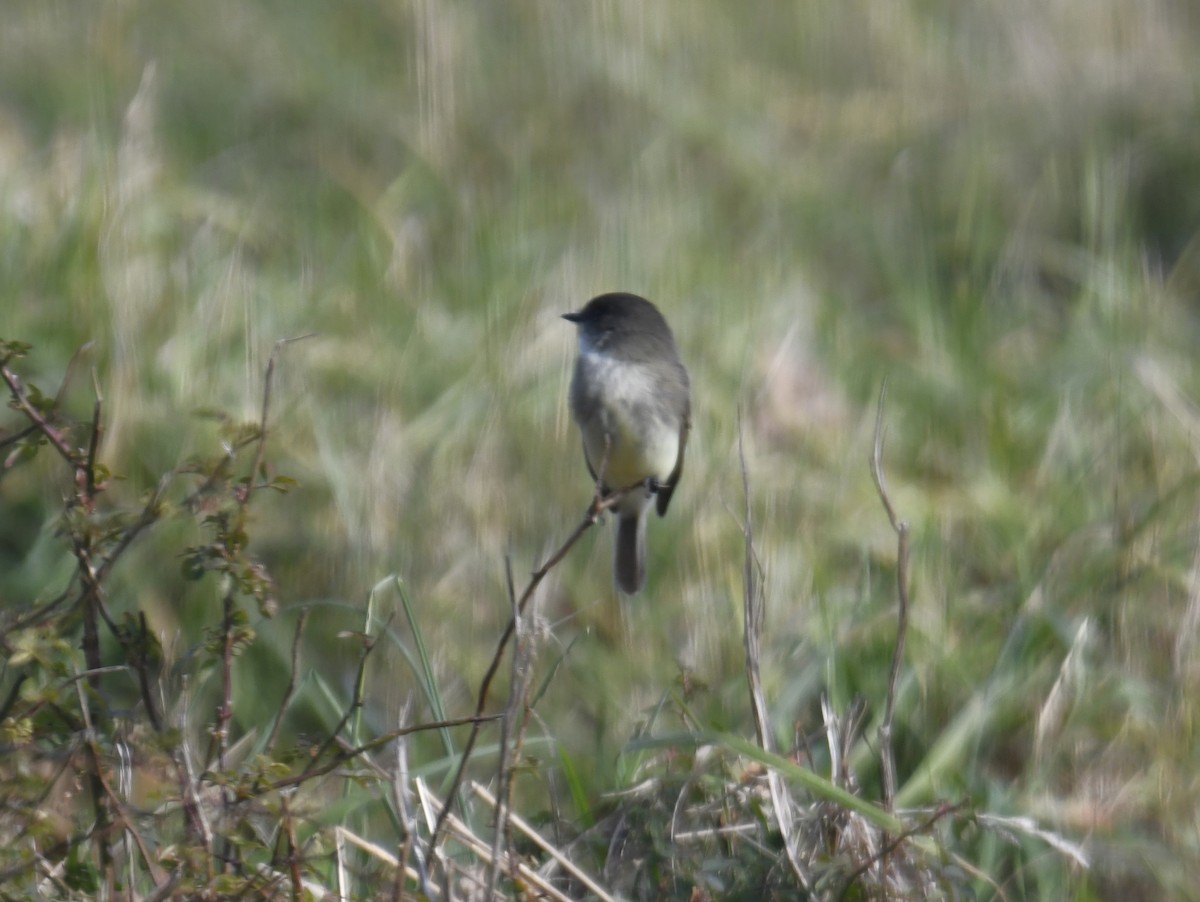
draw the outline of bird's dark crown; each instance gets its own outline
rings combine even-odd
[[[620,327],[632,330],[669,331],[665,320],[656,306],[644,298],[633,294],[620,292],[603,294],[593,298],[578,312],[565,314],[564,318],[581,326],[588,325],[604,330]]]

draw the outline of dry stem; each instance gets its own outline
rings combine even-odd
[[[603,496],[599,488],[580,522],[564,542],[531,577],[516,605],[516,612],[510,619],[498,642],[497,647],[480,685],[471,729],[458,766],[446,796],[446,802],[441,808],[431,836],[430,847],[435,850],[462,783],[466,768],[478,737],[481,723],[488,718],[482,717],[491,685],[497,672],[506,647],[516,628],[517,619],[524,611],[534,592],[551,569],[559,563],[587,530],[597,522],[602,514],[620,502],[629,492],[643,489],[642,482]]]
[[[753,522],[749,476],[745,458],[741,414],[739,409],[738,422],[738,450],[745,502],[743,528],[745,552],[743,570],[744,614],[744,636],[747,678],[759,745],[766,751],[775,752],[775,745],[761,678],[760,653],[765,607],[761,592],[761,578],[755,561]],[[794,825],[791,797],[780,774],[768,767],[767,782],[790,868],[802,887],[810,891],[811,883],[799,851],[799,844]]]
[[[909,609],[908,582],[909,556],[909,523],[898,518],[890,498],[882,466],[883,446],[883,414],[887,386],[886,381],[881,386],[877,410],[871,465],[875,485],[892,527],[897,535],[897,572],[896,577],[898,616],[896,641],[888,680],[884,719],[880,731],[881,759],[885,810],[893,812],[897,785],[893,740],[893,725],[899,674],[903,664]]]

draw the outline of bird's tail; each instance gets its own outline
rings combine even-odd
[[[645,567],[646,549],[646,518],[643,510],[633,514],[622,514],[618,521],[614,560],[614,575],[616,584],[622,592],[632,595],[637,593],[644,587],[646,575]]]

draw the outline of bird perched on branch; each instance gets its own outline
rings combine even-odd
[[[578,353],[570,390],[571,412],[581,431],[587,468],[603,493],[625,492],[614,508],[618,517],[613,569],[617,586],[628,595],[641,591],[646,579],[646,512],[653,500],[660,516],[665,514],[682,472],[691,419],[689,375],[679,356],[671,329],[656,306],[642,297],[625,293],[610,293],[593,298],[580,311],[563,315],[578,327]]]

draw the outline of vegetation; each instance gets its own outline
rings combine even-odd
[[[839,898],[1186,898],[1200,881],[1196,809],[1200,511],[1197,408],[1200,21],[1173,2],[771,4],[751,9],[701,2],[558,4],[133,2],[84,6],[49,0],[7,11],[0,46],[0,326],[9,413],[0,420],[0,896],[90,898],[437,895],[538,894],[540,877],[571,898]],[[696,424],[684,482],[667,518],[650,525],[650,586],[638,599],[618,599],[565,398],[574,336],[557,315],[616,288],[646,294],[667,312],[695,382]],[[881,451],[873,481],[878,392],[886,380]],[[764,622],[757,648],[742,635],[759,601]],[[509,798],[512,813],[496,831],[492,798]],[[452,785],[469,736],[475,744],[462,784]]]

